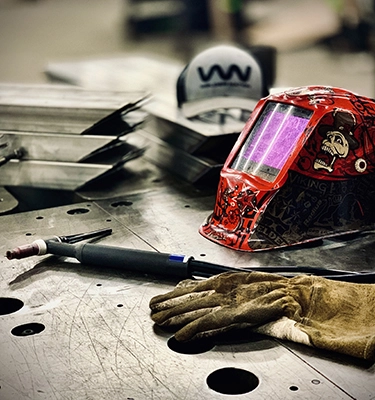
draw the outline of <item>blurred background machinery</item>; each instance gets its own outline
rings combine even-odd
[[[44,71],[48,62],[77,61],[112,57],[132,53],[151,54],[156,57],[166,57],[185,64],[191,57],[202,49],[219,42],[236,42],[248,46],[265,45],[274,46],[277,51],[277,66],[275,86],[296,86],[314,84],[325,84],[342,87],[367,96],[374,96],[373,47],[374,0],[207,0],[198,1],[168,0],[90,0],[1,0],[0,5],[0,55],[0,82],[46,82]]]

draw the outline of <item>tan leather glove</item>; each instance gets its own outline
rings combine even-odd
[[[175,326],[179,329],[175,335],[176,340],[185,341],[213,336],[232,329],[250,327],[256,332],[366,359],[375,359],[375,285],[350,283],[334,281],[319,277],[303,275],[292,278],[286,278],[279,275],[259,272],[230,272],[214,276],[204,281],[185,280],[179,283],[173,291],[155,297],[150,301],[151,315],[156,324],[166,327]]]

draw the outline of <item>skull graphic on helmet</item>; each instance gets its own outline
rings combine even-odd
[[[351,130],[355,125],[355,117],[351,112],[336,110],[333,112],[334,122],[333,126],[323,125],[319,127],[319,132],[324,138],[321,145],[321,152],[330,158],[328,162],[325,161],[322,156],[315,159],[314,165],[314,169],[325,169],[331,173],[334,169],[334,164],[337,158],[345,158],[349,155],[349,150],[358,148],[359,144],[355,138]]]

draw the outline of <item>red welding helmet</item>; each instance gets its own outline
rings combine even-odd
[[[259,101],[225,163],[221,172],[214,211],[200,228],[200,233],[212,241],[237,250],[254,251],[283,247],[347,233],[373,229],[375,225],[375,147],[375,101],[339,88],[313,86],[294,89],[271,95]]]

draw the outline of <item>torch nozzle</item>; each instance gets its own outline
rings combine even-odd
[[[6,256],[9,260],[16,259],[21,259],[32,256],[40,254],[40,247],[38,243],[37,242],[33,242],[33,243],[16,247],[11,250],[6,251]]]
[[[48,243],[55,242],[65,243],[72,244],[85,240],[95,238],[100,238],[108,235],[112,233],[112,228],[106,228],[94,231],[76,234],[65,236],[55,236],[54,238],[45,240],[39,239],[30,244],[19,246],[7,251],[5,256],[10,260],[15,259],[21,259],[37,255],[43,255],[47,253]]]

